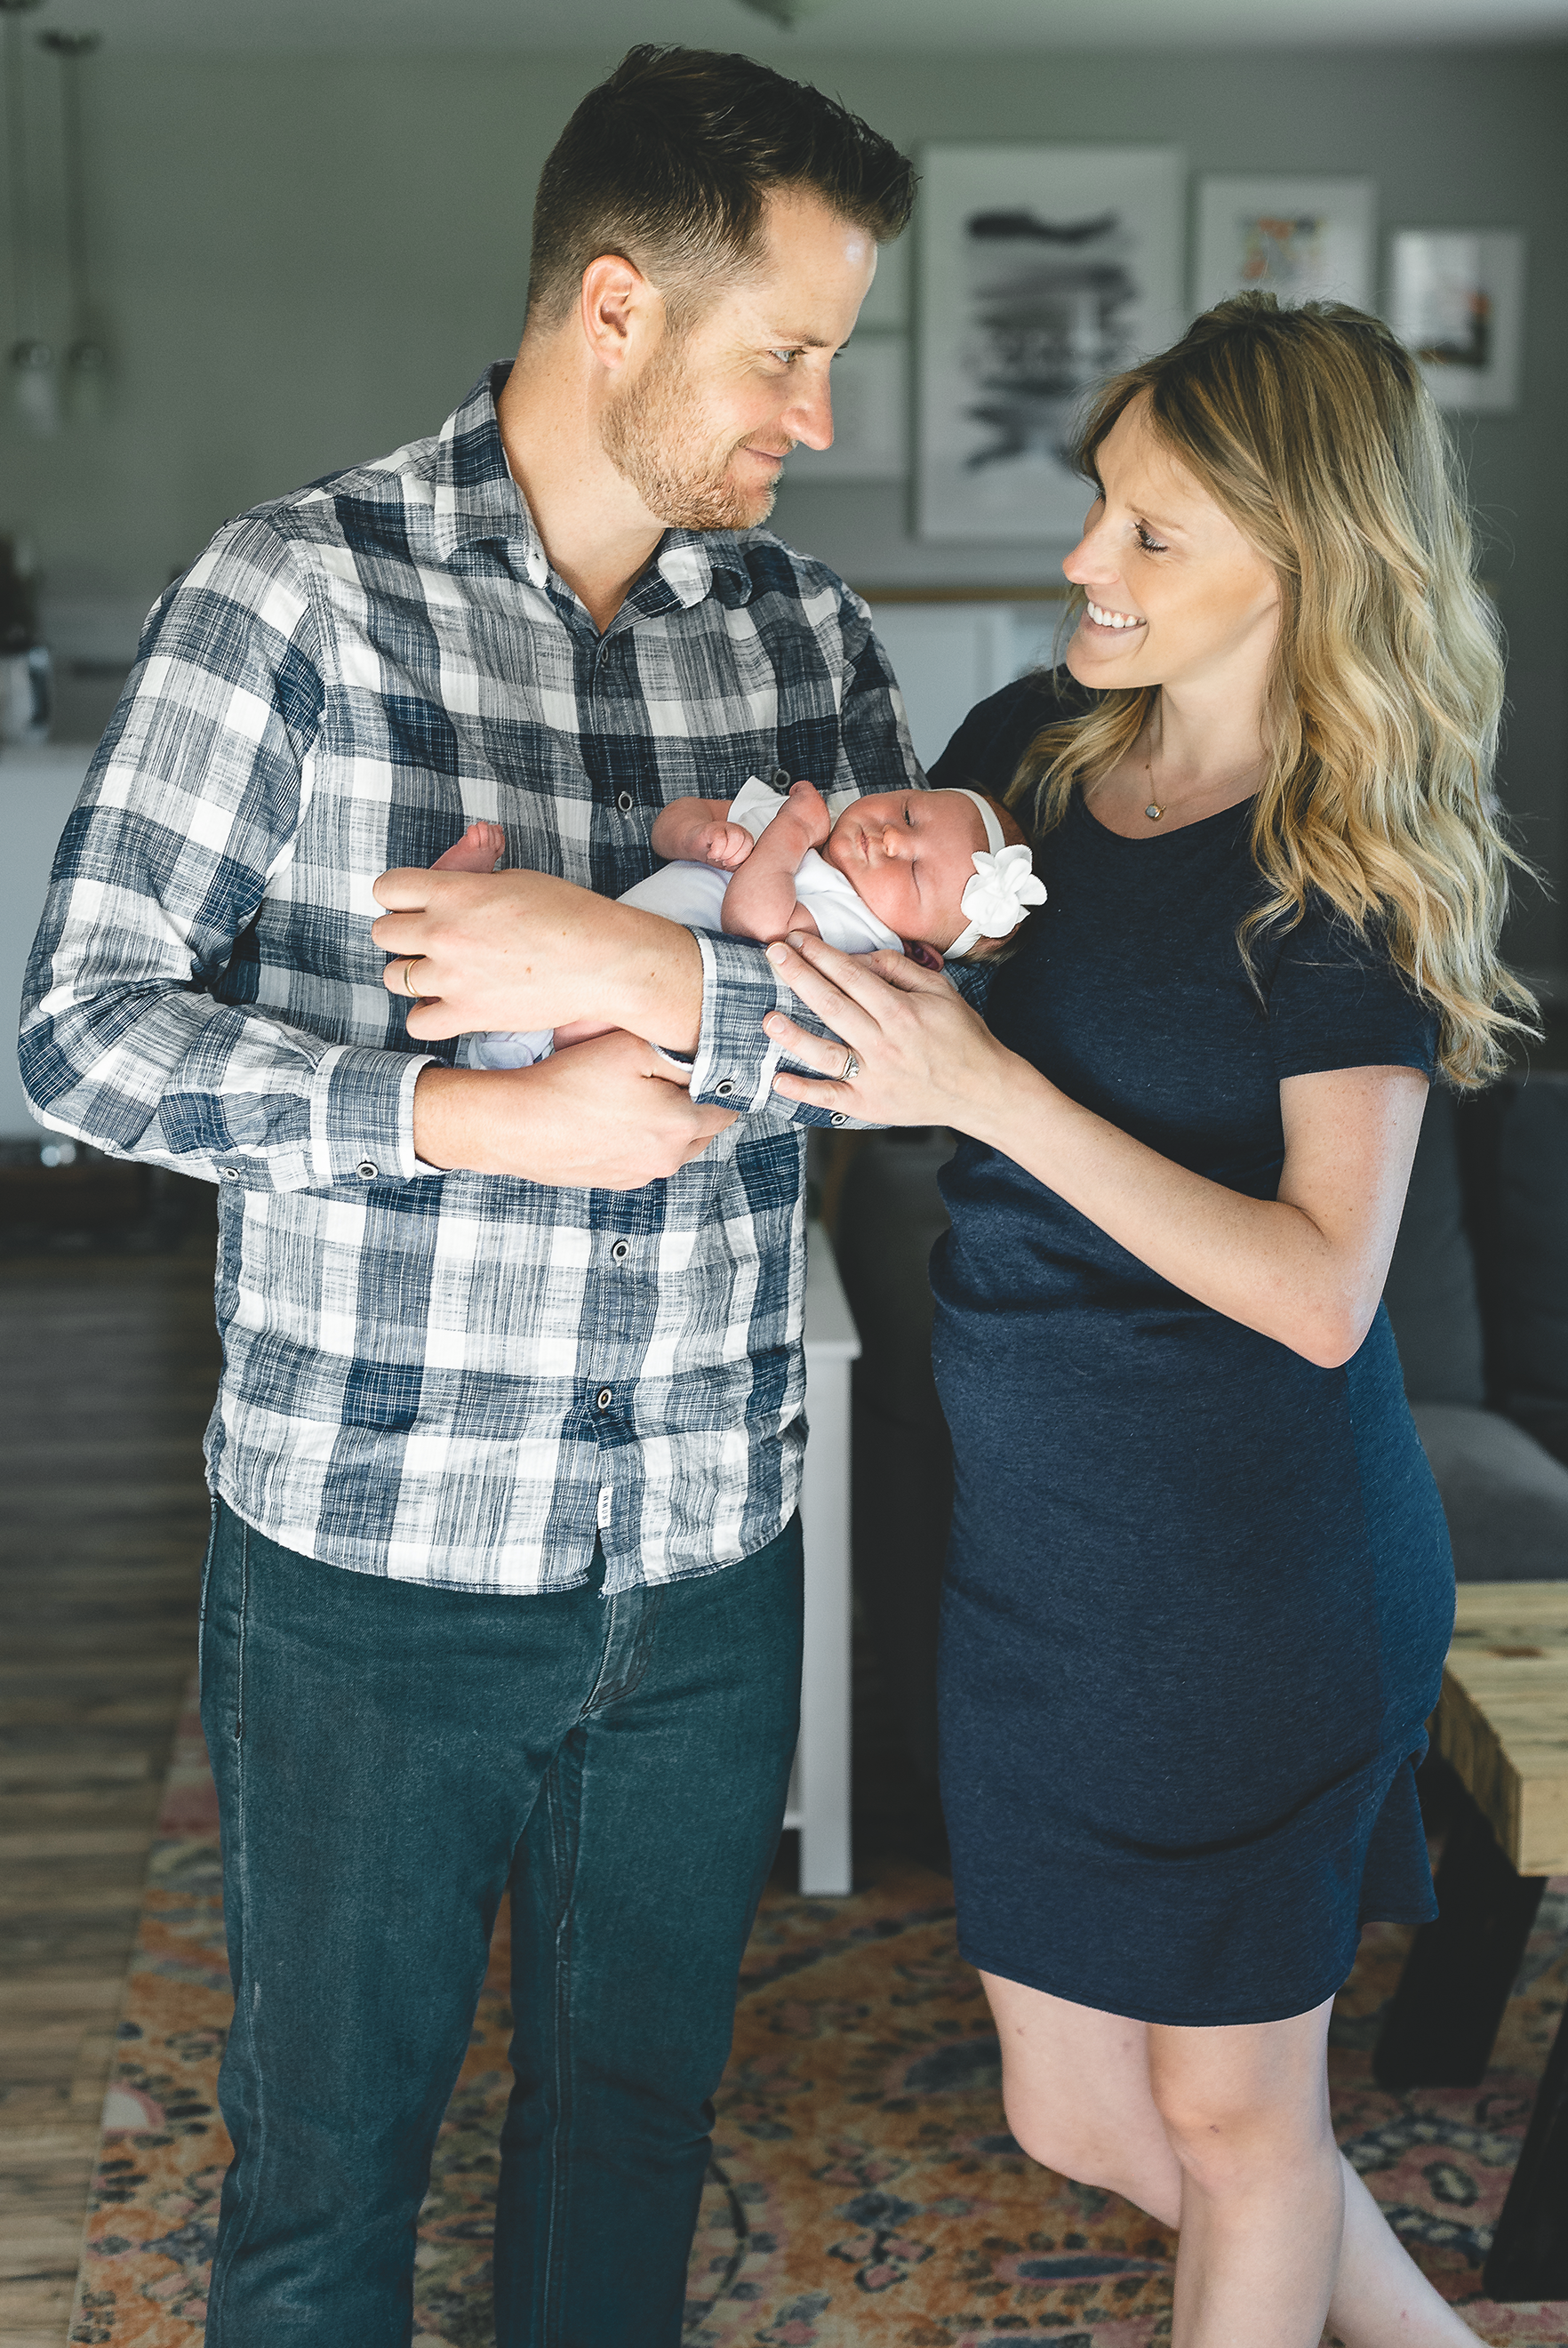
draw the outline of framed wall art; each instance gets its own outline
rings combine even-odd
[[[1367,309],[1373,300],[1376,189],[1370,180],[1356,179],[1212,176],[1200,180],[1193,304],[1199,312],[1236,293],[1252,290],[1274,293],[1283,300],[1336,299]]]
[[[1440,407],[1482,411],[1504,411],[1516,406],[1522,337],[1525,240],[1516,231],[1420,231],[1396,232],[1391,250],[1390,324],[1419,362],[1425,378]]]
[[[830,378],[835,438],[831,448],[819,452],[799,445],[787,458],[786,478],[793,483],[905,480],[909,470],[907,416],[908,390],[907,343],[902,335],[857,332],[855,336],[833,359]]]
[[[917,529],[927,541],[988,540],[1071,545],[1081,529],[1088,498],[1065,455],[1085,397],[1108,374],[1171,341],[1183,324],[1184,158],[1175,149],[996,144],[930,147],[924,150],[918,264]]]

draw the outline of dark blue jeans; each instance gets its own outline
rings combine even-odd
[[[497,2348],[674,2348],[681,2333],[686,2262],[709,2151],[712,2101],[730,2048],[737,1969],[779,1832],[797,1723],[802,1598],[799,1524],[745,1562],[701,1579],[604,1599],[596,1587],[540,1596],[486,1596],[360,1576],[279,1548],[220,1504],[202,1597],[202,1715],[222,1812],[226,1926],[237,2009],[219,2090],[235,2155],[224,2185],[205,2340],[214,2348],[394,2348],[410,2341],[415,2230],[438,2127],[466,2050],[501,1896],[512,1885],[515,2087],[503,2130],[495,2261]]]

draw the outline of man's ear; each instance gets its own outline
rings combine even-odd
[[[600,364],[611,372],[620,371],[650,329],[661,330],[663,320],[663,297],[631,263],[620,255],[603,254],[592,261],[583,273],[579,296],[579,318],[586,341]]]

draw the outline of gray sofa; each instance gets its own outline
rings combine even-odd
[[[1431,1095],[1386,1294],[1414,1415],[1445,1504],[1460,1581],[1568,1579],[1568,1073],[1509,1079],[1475,1101]],[[911,1766],[927,1785],[936,1780],[935,1662],[938,1593],[952,1492],[949,1446],[929,1366],[931,1305],[925,1265],[947,1219],[936,1177],[954,1141],[943,1129],[876,1135],[861,1145],[845,1178],[835,1225],[835,1252],[864,1346],[854,1378],[854,1553],[857,1590],[868,1616],[885,1689],[900,1719]]]

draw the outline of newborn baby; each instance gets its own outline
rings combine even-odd
[[[835,823],[815,785],[797,781],[785,797],[753,777],[732,803],[684,797],[661,808],[651,829],[651,847],[668,862],[620,899],[686,925],[771,942],[795,931],[817,935],[846,953],[897,950],[938,969],[944,956],[980,958],[1008,938],[1045,894],[1017,823],[999,804],[967,789],[899,791],[855,798]],[[604,1032],[604,1024],[589,1016],[553,1030],[470,1035],[461,1055],[467,1066],[490,1068],[528,1066],[550,1050]],[[436,861],[435,870],[493,870],[507,845],[500,826],[480,821]]]

